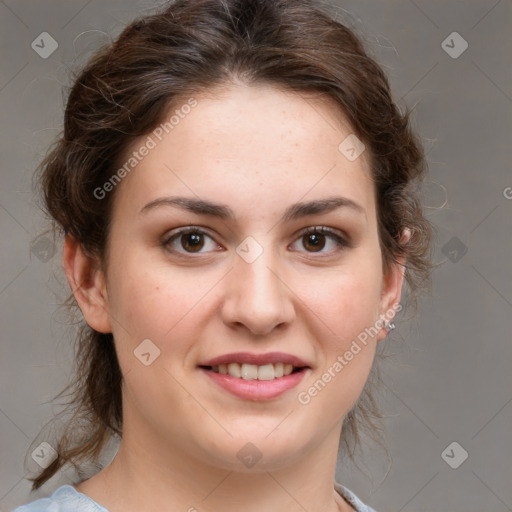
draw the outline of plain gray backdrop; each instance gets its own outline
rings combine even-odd
[[[370,446],[358,469],[340,458],[336,478],[380,512],[442,511],[465,512],[512,510],[512,378],[511,365],[512,261],[512,126],[512,7],[511,0],[469,0],[331,1],[343,19],[358,31],[388,74],[399,105],[414,106],[414,124],[424,140],[430,171],[425,197],[429,218],[436,228],[432,295],[421,301],[419,314],[411,320],[401,317],[390,344],[397,355],[383,366],[385,384],[379,397],[387,417],[383,423],[392,464],[383,453]],[[49,421],[56,410],[50,399],[66,385],[72,362],[71,339],[57,302],[69,291],[54,275],[60,268],[61,249],[40,234],[46,226],[36,204],[31,182],[32,172],[62,127],[64,96],[62,87],[69,84],[69,71],[80,67],[95,48],[115,37],[130,20],[153,9],[162,2],[127,0],[0,0],[0,30],[1,186],[0,190],[1,254],[0,293],[1,322],[0,473],[0,505],[2,512],[52,492],[57,486],[71,482],[72,474],[65,470],[32,495],[26,478],[36,462],[24,454],[43,424]]]

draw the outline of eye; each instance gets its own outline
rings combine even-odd
[[[208,250],[214,250],[219,248],[220,246],[214,242],[212,238],[203,231],[195,227],[187,227],[167,236],[162,243],[164,247],[172,252],[184,254],[180,251],[191,254],[196,253],[208,252]],[[206,251],[201,250],[206,247]]]
[[[301,233],[299,239],[294,243],[301,242],[306,249],[308,249],[307,252],[318,253],[328,253],[333,251],[331,250],[327,250],[325,251],[322,249],[331,247],[334,250],[342,248],[351,247],[348,241],[334,230],[320,226],[318,227],[308,228]]]
[[[179,230],[166,236],[162,243],[165,248],[171,252],[179,254],[200,254],[217,250],[221,247],[206,232],[196,227],[187,227]],[[304,248],[310,253],[329,253],[342,248],[350,247],[350,243],[336,231],[321,226],[319,227],[308,228],[300,233],[299,237],[292,246],[301,241]]]

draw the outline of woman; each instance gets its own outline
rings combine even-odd
[[[86,322],[80,334],[74,397],[75,417],[55,446],[54,460],[33,481],[37,489],[64,465],[96,460],[112,434],[121,438],[114,460],[91,478],[58,488],[51,496],[18,508],[18,512],[53,510],[150,511],[263,511],[372,511],[347,488],[333,481],[340,438],[349,452],[377,414],[370,387],[377,344],[386,337],[399,310],[404,278],[413,296],[428,279],[430,227],[423,215],[416,189],[425,172],[424,154],[408,120],[393,103],[386,77],[353,33],[311,2],[274,0],[177,0],[160,13],[130,24],[113,44],[97,53],[78,77],[68,98],[63,135],[42,165],[41,184],[47,209],[64,235],[63,264],[70,287]]]

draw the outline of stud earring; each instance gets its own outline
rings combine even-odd
[[[389,323],[391,322],[384,324],[384,328],[388,334],[396,327],[394,323]]]

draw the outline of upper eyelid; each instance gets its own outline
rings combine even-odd
[[[176,228],[165,233],[163,237],[163,241],[165,242],[175,237],[186,234],[195,233],[195,232],[206,235],[213,239],[214,239],[214,235],[210,234],[207,228],[200,226],[190,225],[192,226],[185,226],[180,228]]]

